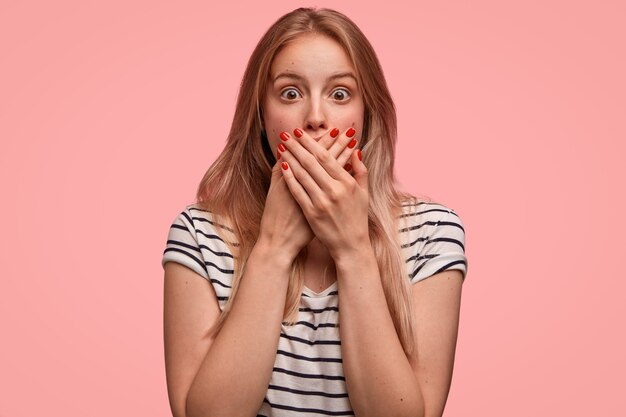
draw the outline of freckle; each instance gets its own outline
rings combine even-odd
[[[403,398],[401,398],[401,401],[403,401]]]

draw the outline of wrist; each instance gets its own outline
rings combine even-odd
[[[288,250],[283,247],[274,244],[269,240],[262,237],[259,237],[253,248],[252,252],[260,259],[271,263],[281,271],[288,270],[290,269],[297,254],[293,254]]]
[[[333,259],[338,270],[343,267],[348,266],[356,262],[362,263],[365,260],[371,260],[375,261],[375,254],[369,238],[369,236],[365,237],[367,238],[355,240],[354,244],[336,249],[331,253]]]

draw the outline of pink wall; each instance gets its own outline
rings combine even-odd
[[[481,0],[470,2],[391,2],[366,4],[354,1],[316,3],[347,13],[361,28],[376,48],[399,112],[398,177],[407,190],[431,196],[458,211],[466,225],[469,274],[465,282],[455,371],[445,416],[614,416],[626,409],[623,388],[626,344],[623,336],[624,300],[624,212],[626,81],[624,2],[539,1],[507,2]],[[163,272],[160,263],[170,222],[193,198],[199,179],[223,146],[233,112],[237,90],[248,57],[260,36],[276,18],[300,5],[294,1],[250,2],[246,10],[237,1],[218,6],[193,2],[62,2],[3,1],[0,5],[0,163],[4,238],[0,242],[0,416],[168,416],[162,341]]]

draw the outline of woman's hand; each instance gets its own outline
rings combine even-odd
[[[271,181],[266,200],[260,227],[259,240],[277,250],[291,262],[298,254],[315,236],[300,206],[295,200],[286,184],[284,175],[281,174],[283,160],[278,152],[276,162],[272,170]],[[339,144],[331,134],[335,132],[328,132],[315,144],[319,147],[323,148],[334,161],[341,166],[347,162],[353,149],[346,148],[346,140]]]
[[[368,223],[369,196],[368,191],[368,173],[359,150],[355,151],[356,139],[352,138],[356,132],[351,127],[337,138],[337,142],[327,149],[300,129],[295,129],[292,136],[285,131],[281,135],[283,148],[279,150],[282,158],[288,165],[283,167],[282,172],[290,192],[300,207],[311,229],[317,238],[325,245],[332,257],[336,260],[344,254],[348,254],[360,249],[365,244],[370,245]],[[349,161],[354,171],[354,177],[347,172],[350,168],[332,156],[339,148],[343,149],[348,144],[345,150],[351,156]]]

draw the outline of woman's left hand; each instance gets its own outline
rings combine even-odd
[[[368,223],[369,198],[368,185],[368,172],[362,161],[362,156],[359,149],[354,150],[356,143],[354,128],[350,128],[338,135],[334,144],[327,150],[308,134],[296,128],[290,136],[282,135],[284,150],[279,149],[281,157],[288,165],[288,169],[282,169],[283,176],[292,195],[301,208],[314,234],[326,247],[335,261],[344,254],[354,253],[365,245],[370,245]],[[344,167],[330,154],[334,147],[340,147],[339,156],[344,150],[351,153],[348,161],[354,172],[354,177],[348,172],[351,167]]]

